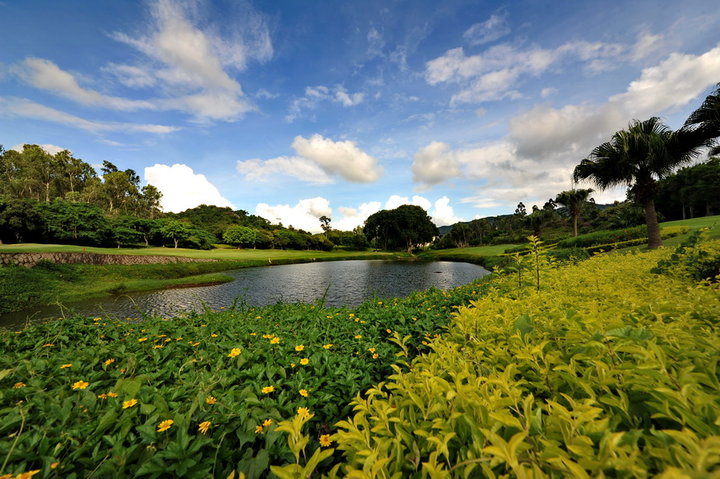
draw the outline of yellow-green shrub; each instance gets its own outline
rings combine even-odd
[[[340,472],[355,477],[640,477],[663,473],[667,477],[701,477],[720,470],[720,339],[717,334],[720,317],[720,291],[717,284],[697,284],[678,277],[654,275],[648,271],[667,251],[597,256],[581,264],[544,272],[541,292],[519,288],[512,277],[498,278],[494,289],[468,307],[460,308],[447,335],[430,343],[434,352],[416,358],[406,371],[396,367],[395,375],[354,401],[354,417],[340,423],[335,439],[346,461]]]

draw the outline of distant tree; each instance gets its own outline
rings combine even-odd
[[[590,194],[594,191],[591,189],[573,189],[561,192],[556,197],[555,202],[567,208],[572,219],[574,236],[578,236],[578,220],[583,206],[588,201]]]
[[[528,215],[527,214],[527,212],[526,207],[523,202],[519,202],[517,206],[515,211],[515,215],[522,216]]]
[[[41,210],[45,221],[47,232],[47,239],[65,243],[98,245],[107,241],[110,230],[110,224],[99,207],[85,203],[74,203],[65,201],[61,199],[57,199],[52,202],[41,206]]]
[[[328,217],[324,215],[319,218],[320,224],[321,222],[321,227],[325,233],[329,232],[331,229],[330,222],[331,224],[331,218]]]
[[[24,199],[12,199],[7,201],[0,201],[0,244],[4,241],[12,241],[20,243],[29,237],[37,235],[41,233],[44,226],[43,218],[35,201]]]
[[[190,238],[193,232],[189,225],[177,220],[169,219],[161,222],[158,231],[164,239],[172,240],[174,244],[174,248],[178,248],[179,242]]]
[[[602,189],[621,184],[630,185],[635,197],[644,210],[648,229],[648,248],[656,248],[662,245],[655,204],[657,185],[657,178],[671,173],[674,168],[695,158],[707,141],[693,131],[682,129],[674,132],[667,128],[656,116],[644,121],[634,120],[627,129],[615,133],[610,141],[597,147],[574,169],[574,180],[589,179]]]
[[[257,230],[246,226],[232,225],[227,228],[223,234],[223,239],[225,243],[238,246],[238,248],[243,247],[255,247],[257,236]]]
[[[368,240],[378,242],[386,249],[404,249],[410,253],[414,247],[431,241],[439,234],[437,228],[432,222],[426,211],[421,207],[413,205],[404,205],[392,210],[383,210],[372,215],[366,220],[363,231]]]

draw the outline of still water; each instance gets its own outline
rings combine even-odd
[[[474,264],[451,262],[397,262],[377,260],[323,262],[238,269],[224,273],[235,278],[232,282],[219,285],[163,290],[130,294],[69,304],[66,310],[92,317],[138,318],[144,315],[155,315],[167,317],[191,311],[202,311],[204,305],[213,309],[230,307],[234,301],[242,301],[251,306],[262,306],[280,302],[313,302],[324,298],[326,306],[356,306],[368,299],[376,298],[404,297],[413,292],[433,288],[450,289],[470,282],[489,273],[483,268]],[[31,321],[62,316],[59,307],[45,307],[8,314],[0,315],[0,326],[16,327],[25,323],[29,316]]]

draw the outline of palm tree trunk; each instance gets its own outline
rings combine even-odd
[[[653,198],[645,201],[643,206],[645,213],[648,235],[648,245],[649,249],[655,249],[662,246],[662,242],[659,225],[655,208],[655,204]]]
[[[573,218],[573,225],[574,237],[577,237],[578,235],[578,225],[577,227],[578,221],[578,215],[574,215]]]

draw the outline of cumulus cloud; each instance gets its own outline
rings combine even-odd
[[[463,33],[463,39],[471,45],[480,45],[494,41],[510,33],[510,29],[505,16],[496,14],[492,14],[489,19],[484,22],[474,24]]]
[[[266,160],[257,159],[238,161],[236,165],[236,170],[250,180],[266,181],[280,174],[294,177],[311,183],[324,184],[333,182],[332,177],[339,176],[348,181],[359,183],[370,183],[375,181],[382,175],[383,171],[376,158],[364,152],[353,141],[335,141],[316,134],[308,138],[296,136],[291,146],[299,156],[288,157],[284,156]]]
[[[162,164],[156,164],[144,169],[144,178],[147,183],[156,187],[163,195],[161,202],[162,209],[167,212],[179,212],[204,204],[235,208],[204,175],[195,173],[189,166],[182,164],[174,164],[170,166]]]
[[[464,220],[455,215],[453,208],[450,205],[450,199],[446,196],[444,196],[435,201],[431,216],[433,222],[437,227],[451,225]]]
[[[398,195],[391,195],[388,199],[385,204],[385,209],[389,210],[394,209],[400,206],[405,205],[413,205],[421,207],[427,211],[431,208],[432,204],[429,200],[419,195],[415,195],[411,198]]]
[[[259,203],[256,207],[255,213],[273,223],[281,223],[285,226],[292,226],[297,229],[302,229],[314,233],[322,231],[319,220],[320,216],[326,216],[331,217],[332,213],[329,201],[322,197],[314,197],[316,198],[303,199],[293,206],[286,204],[274,205],[270,205],[266,203]]]
[[[458,160],[451,150],[448,144],[441,142],[434,141],[422,148],[415,154],[411,168],[413,173],[413,180],[416,182],[431,185],[440,183],[450,178],[460,175]]]
[[[480,208],[489,208],[501,205],[509,207],[520,201],[530,204],[534,202],[541,203],[561,191],[572,187],[571,175],[574,168],[595,146],[609,139],[614,132],[627,126],[630,119],[644,119],[687,104],[700,96],[720,78],[720,45],[703,54],[694,55],[674,53],[656,65],[644,69],[636,80],[631,82],[624,92],[609,97],[604,104],[570,104],[556,108],[546,105],[539,105],[511,119],[508,124],[509,133],[504,139],[473,148],[454,148],[446,144],[431,143],[417,151],[413,168],[416,182],[426,186],[453,178],[442,174],[442,167],[450,168],[455,167],[458,172],[455,176],[478,181],[477,193],[463,198],[462,202]],[[624,199],[625,193],[623,187],[595,194],[596,200],[601,203]],[[422,165],[438,165],[436,175],[430,167],[423,175]]]
[[[340,214],[338,219],[333,218],[332,227],[335,229],[342,231],[351,231],[359,226],[363,226],[366,219],[371,215],[381,210],[382,203],[379,201],[371,201],[369,202],[363,203],[357,207],[339,207],[338,210]]]
[[[305,111],[317,109],[322,102],[327,102],[338,103],[345,107],[353,107],[363,102],[365,98],[364,93],[360,92],[349,93],[341,84],[331,87],[321,85],[306,87],[304,96],[293,100],[289,107],[289,111],[285,118],[287,122],[292,122],[303,116]]]
[[[85,130],[94,133],[100,133],[112,131],[129,132],[141,132],[159,134],[166,134],[180,130],[180,128],[172,126],[149,124],[142,124],[115,122],[91,121],[36,103],[26,99],[10,97],[0,97],[0,116],[14,118],[12,117],[28,118],[62,124]]]
[[[443,83],[457,84],[461,89],[451,97],[451,105],[499,100],[506,98],[518,98],[522,95],[514,88],[523,77],[540,75],[552,66],[569,59],[585,62],[589,70],[598,71],[602,69],[603,61],[618,57],[624,50],[624,46],[617,44],[579,41],[566,43],[554,49],[534,48],[523,50],[508,44],[496,45],[477,55],[467,56],[462,47],[449,50],[443,55],[426,63],[425,80],[432,85]]]

